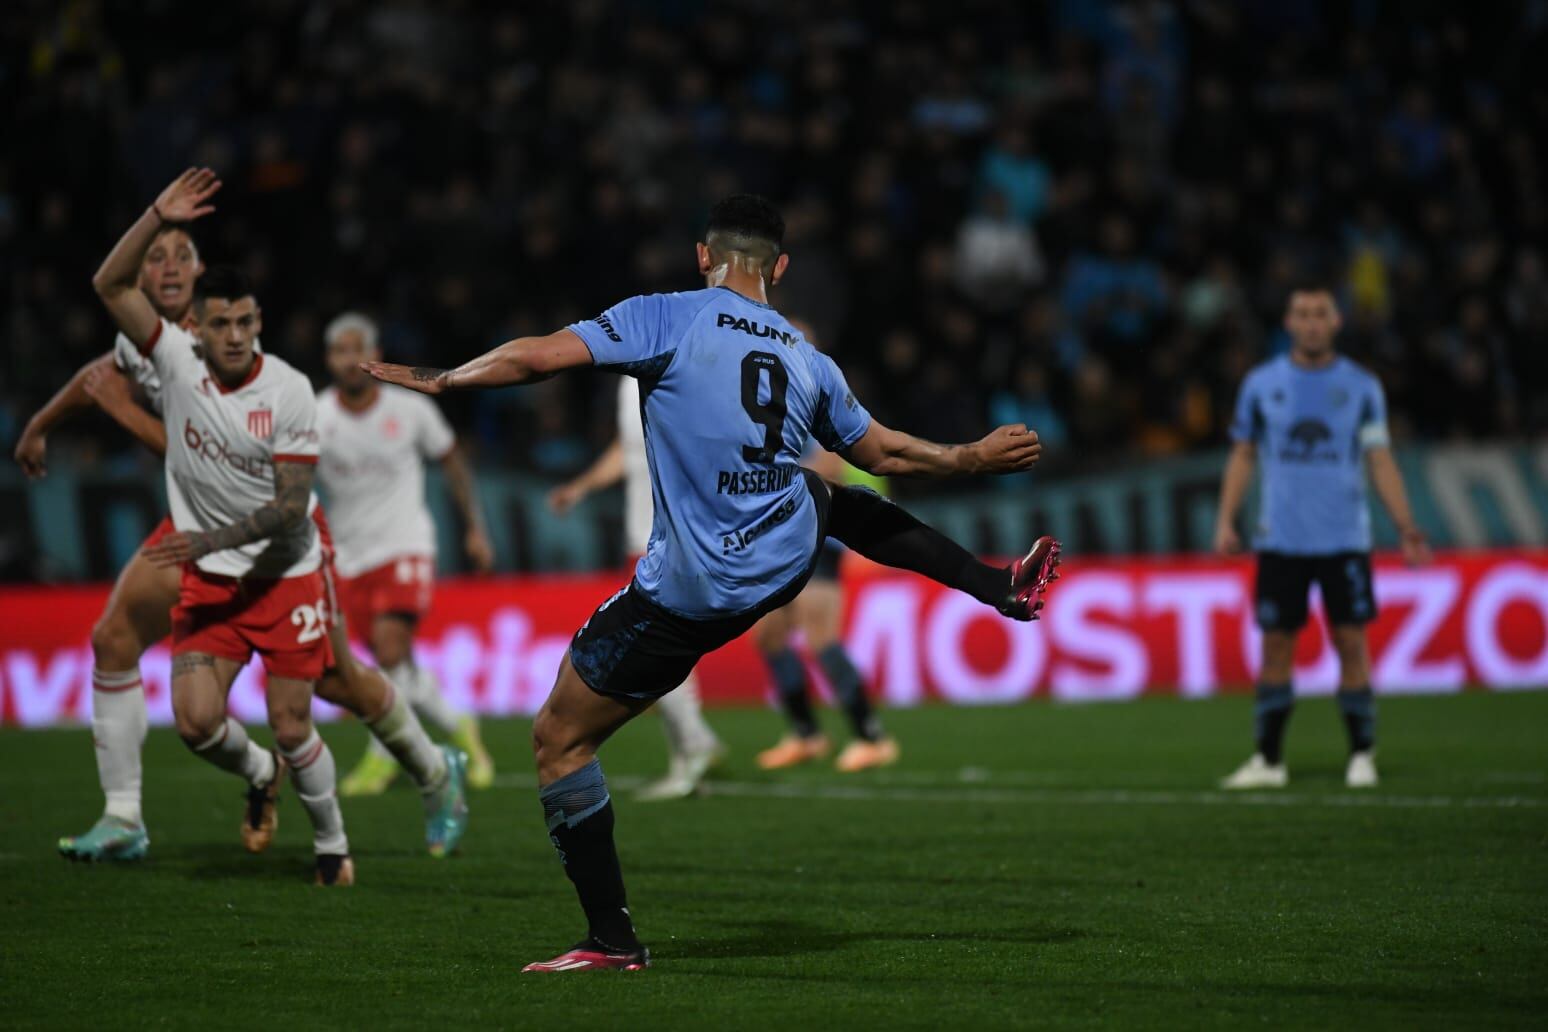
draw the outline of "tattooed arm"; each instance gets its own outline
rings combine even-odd
[[[566,369],[592,364],[592,354],[578,335],[567,328],[543,337],[525,337],[509,341],[453,370],[425,367],[410,367],[379,362],[362,362],[362,368],[377,379],[433,395],[452,389],[483,388],[540,382]]]
[[[266,539],[293,530],[305,521],[314,478],[315,465],[309,462],[281,462],[274,463],[275,497],[242,520],[210,531],[179,532],[168,535],[144,552],[145,557],[158,566],[180,565],[211,553]]]

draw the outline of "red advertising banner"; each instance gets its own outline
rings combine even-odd
[[[960,704],[1007,703],[1039,698],[1073,701],[1123,700],[1152,692],[1202,697],[1251,685],[1259,637],[1251,617],[1252,563],[1204,559],[1067,561],[1041,621],[1027,625],[1008,621],[966,597],[915,577],[854,562],[846,572],[845,637],[854,659],[885,706],[911,706],[931,699]],[[1475,686],[1497,690],[1548,686],[1548,553],[1501,551],[1443,554],[1430,566],[1412,570],[1385,556],[1376,562],[1375,587],[1381,614],[1372,627],[1373,682],[1383,693],[1445,693]],[[439,676],[451,700],[489,714],[531,714],[544,699],[571,634],[625,579],[619,574],[569,577],[466,579],[439,584],[432,614],[422,627],[417,655]],[[106,587],[0,589],[0,723],[39,726],[90,719],[89,631],[107,597]],[[747,637],[706,658],[699,670],[705,698],[712,703],[762,702],[768,689],[767,676]],[[1337,664],[1313,600],[1314,619],[1299,644],[1296,685],[1305,694],[1330,693],[1337,682]],[[163,642],[141,661],[153,723],[170,722],[169,653]],[[253,664],[232,691],[231,708],[242,719],[263,720],[261,675]]]

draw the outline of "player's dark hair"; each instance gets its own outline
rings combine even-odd
[[[1284,299],[1287,307],[1293,295],[1300,293],[1326,293],[1337,303],[1338,292],[1335,284],[1331,278],[1318,274],[1309,274],[1296,277],[1290,284]]]
[[[735,194],[720,201],[711,208],[704,240],[713,253],[742,252],[770,266],[781,251],[785,226],[783,217],[771,202],[761,196],[750,194]]]
[[[158,227],[153,236],[153,241],[172,232],[178,232],[187,237],[196,254],[200,251],[198,241],[191,229],[191,223],[165,222]]]
[[[204,301],[209,298],[220,298],[231,302],[254,295],[250,280],[241,270],[232,266],[214,266],[207,269],[194,283],[193,300],[195,307],[202,310]]]

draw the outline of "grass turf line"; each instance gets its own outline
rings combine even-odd
[[[551,955],[580,936],[579,909],[546,840],[531,783],[524,721],[485,725],[503,775],[498,789],[474,796],[474,823],[461,856],[438,863],[421,854],[418,795],[404,785],[377,799],[344,801],[361,884],[337,893],[310,887],[306,818],[287,788],[275,849],[251,858],[237,844],[240,786],[187,754],[169,731],[152,732],[145,761],[151,859],[130,868],[69,865],[52,852],[57,835],[84,830],[100,810],[88,730],[0,733],[0,1011],[8,1028],[77,1027],[109,1020],[132,1025],[337,1028],[374,1027],[650,1028],[1239,1027],[1249,1021],[1279,1027],[1531,1027],[1548,1008],[1548,922],[1548,693],[1382,700],[1381,788],[1344,806],[1342,730],[1331,700],[1303,700],[1288,732],[1292,785],[1282,803],[1223,802],[1213,783],[1246,755],[1249,700],[917,710],[886,714],[905,756],[895,769],[847,778],[817,765],[776,776],[757,773],[751,755],[780,733],[773,714],[742,710],[710,714],[733,749],[720,792],[678,804],[635,804],[624,789],[662,766],[661,732],[649,716],[627,729],[602,753],[618,799],[620,846],[634,910],[658,966],[639,976],[518,977],[520,964]],[[323,729],[345,770],[364,742],[358,725]]]

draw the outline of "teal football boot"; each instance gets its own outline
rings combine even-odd
[[[130,862],[142,860],[148,854],[149,838],[143,826],[129,824],[116,818],[104,816],[98,820],[88,832],[82,835],[61,837],[58,841],[58,850],[61,856],[75,861],[92,862]]]
[[[426,843],[431,857],[443,858],[454,852],[466,831],[468,820],[467,787],[468,755],[451,745],[440,745],[447,767],[447,782],[440,792],[427,797]]]

